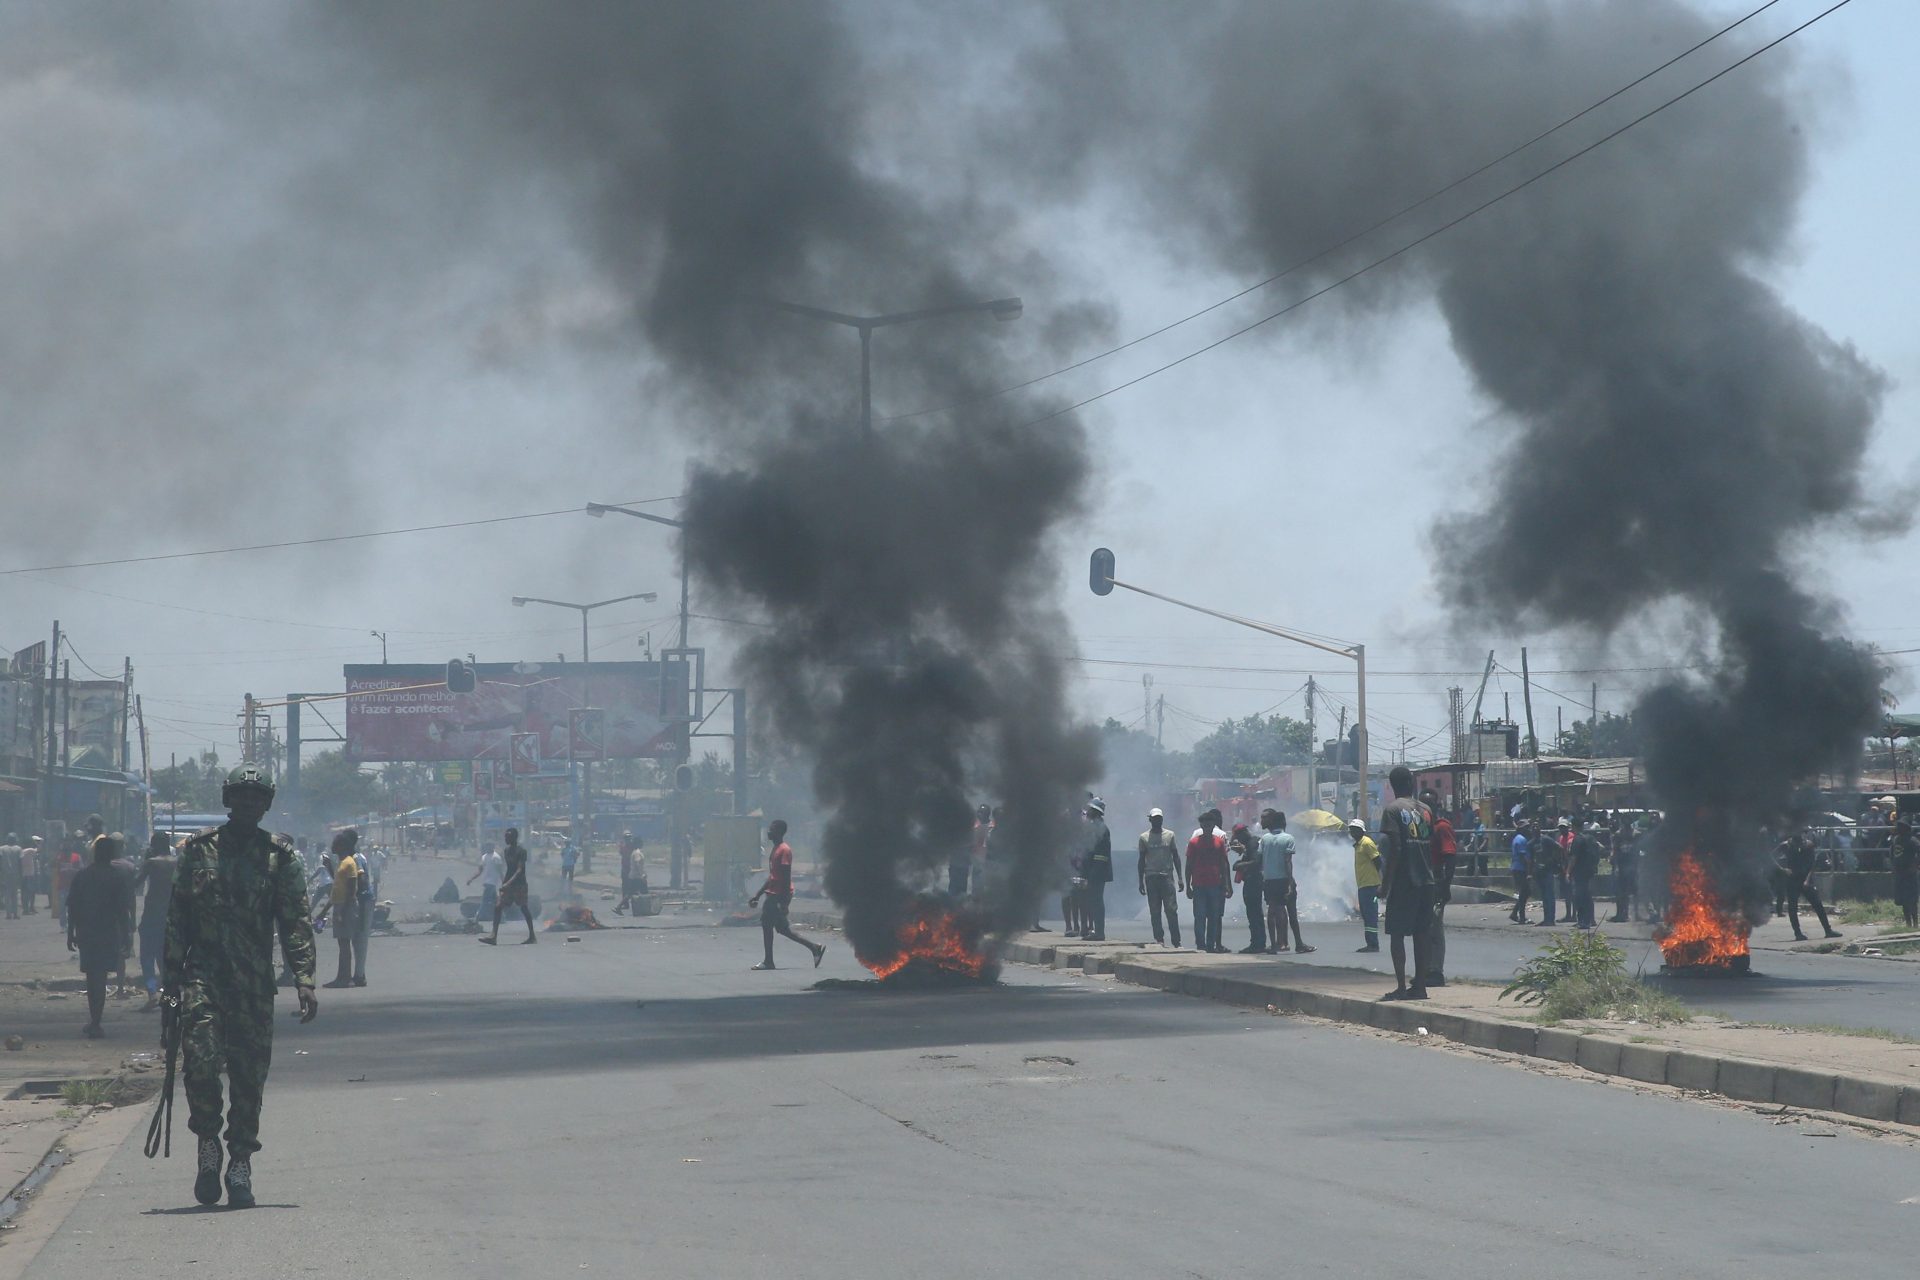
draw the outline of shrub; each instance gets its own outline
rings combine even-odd
[[[1500,997],[1538,1006],[1542,1018],[1549,1021],[1598,1018],[1660,1022],[1685,1020],[1691,1013],[1682,1002],[1637,980],[1626,971],[1624,954],[1597,931],[1578,931],[1547,943],[1537,956],[1520,966]]]

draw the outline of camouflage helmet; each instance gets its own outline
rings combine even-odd
[[[230,771],[223,786],[221,796],[222,804],[231,807],[234,794],[238,789],[249,788],[263,792],[269,801],[273,799],[276,789],[267,771],[261,765],[248,763],[239,766]]]

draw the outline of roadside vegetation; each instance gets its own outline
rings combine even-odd
[[[1625,953],[1615,947],[1598,931],[1578,931],[1549,941],[1536,956],[1515,970],[1514,978],[1501,990],[1501,997],[1537,1007],[1540,1020],[1550,1022],[1580,1019],[1597,1019],[1659,1023],[1686,1021],[1694,1012],[1677,999],[1642,982],[1627,971]]]

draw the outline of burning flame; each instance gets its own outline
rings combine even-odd
[[[908,917],[896,932],[898,950],[889,956],[878,958],[861,955],[858,959],[881,979],[888,978],[917,961],[945,971],[978,978],[987,970],[989,959],[979,946],[980,930],[967,924],[953,907],[939,900],[923,899],[913,904]]]
[[[1748,938],[1751,926],[1743,916],[1725,911],[1710,883],[1704,866],[1690,849],[1676,856],[1669,874],[1670,903],[1666,915],[1666,925],[1657,935],[1667,965],[1675,968],[1697,966],[1731,966],[1749,953]]]

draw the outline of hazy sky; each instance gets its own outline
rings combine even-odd
[[[345,132],[306,131],[313,65],[287,77],[282,118],[248,125],[286,141],[268,152],[233,152],[218,83],[201,102],[152,104],[138,70],[108,75],[81,50],[25,69],[0,52],[0,225],[15,346],[33,354],[0,392],[10,451],[8,569],[668,498],[680,492],[694,424],[655,386],[638,339],[594,338],[617,305],[593,286],[546,195],[503,178],[504,200],[455,227],[452,210],[411,203],[406,173],[441,159],[403,136],[349,199],[314,179]],[[1660,665],[1692,659],[1684,620],[1652,617],[1604,654],[1577,637],[1454,634],[1434,595],[1427,537],[1436,517],[1477,505],[1506,430],[1462,372],[1437,312],[1423,304],[1343,333],[1286,319],[1086,409],[1098,463],[1097,508],[1060,546],[1059,592],[1080,640],[1081,706],[1090,718],[1140,716],[1143,673],[1166,698],[1168,743],[1184,747],[1220,718],[1279,708],[1298,715],[1308,669],[1331,698],[1353,703],[1351,665],[1142,598],[1088,594],[1084,555],[1096,544],[1116,549],[1123,578],[1214,606],[1367,643],[1375,755],[1407,738],[1417,759],[1443,753],[1447,685],[1474,686],[1487,648],[1512,669],[1529,643],[1543,737],[1599,683],[1602,709],[1621,711]],[[58,616],[83,661],[111,674],[131,654],[158,762],[213,744],[232,759],[241,696],[338,689],[341,663],[378,661],[383,630],[394,661],[578,658],[574,615],[509,607],[516,593],[589,600],[657,589],[660,603],[617,606],[594,620],[595,658],[636,658],[641,635],[669,644],[677,585],[668,529],[569,514],[448,531],[226,556],[0,577],[0,643],[11,651],[43,638]],[[1887,482],[1913,475],[1919,345],[1903,309],[1920,290],[1920,267],[1896,248],[1914,219],[1910,126],[1919,105],[1905,53],[1920,39],[1920,11],[1888,0],[1858,0],[1767,58],[1794,57],[1809,88],[1814,178],[1799,221],[1798,260],[1771,280],[1805,315],[1883,369],[1891,380],[1874,455]],[[1016,235],[1040,245],[1053,270],[982,282],[982,292],[1025,295],[1029,314],[998,337],[1036,375],[1062,364],[1040,343],[1049,279],[1072,279],[1113,309],[1112,332],[1128,338],[1232,293],[1246,282],[1163,250],[1119,209],[1035,207]],[[1891,650],[1920,646],[1920,624],[1902,590],[1920,534],[1866,546],[1836,533],[1804,548],[1809,583],[1844,603],[1855,634]],[[1068,394],[1087,395],[1175,357],[1273,307],[1266,291],[1058,382]],[[105,241],[94,297],[69,295],[44,260]],[[391,256],[389,290],[356,288],[356,226]],[[276,240],[319,202],[340,239],[327,245]],[[921,409],[890,394],[885,333],[875,340],[877,415]],[[696,617],[694,639],[716,649],[719,684],[737,627]],[[1777,34],[1827,5],[1785,0],[1755,25]],[[272,268],[246,276],[217,270],[225,253],[261,254]],[[1487,708],[1520,707],[1518,680],[1497,670]],[[186,180],[229,154],[232,167],[217,194]],[[258,34],[241,22],[221,36],[243,66]],[[858,349],[846,335],[847,404],[857,403]],[[166,305],[119,305],[147,292]]]

